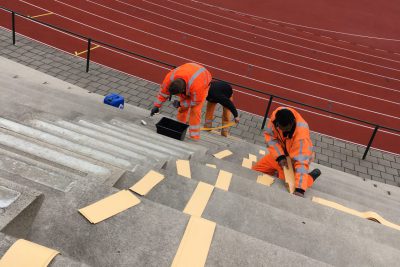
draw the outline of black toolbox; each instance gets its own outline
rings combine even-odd
[[[157,132],[159,134],[160,134],[179,140],[184,140],[189,125],[182,123],[178,121],[174,120],[164,117],[162,117],[160,121],[156,124]]]

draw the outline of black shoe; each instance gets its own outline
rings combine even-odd
[[[321,171],[319,169],[315,169],[313,170],[308,174],[313,178],[314,182],[321,174]]]
[[[303,197],[304,199],[304,195],[305,191],[302,189],[298,188],[296,188],[293,194],[297,196]]]

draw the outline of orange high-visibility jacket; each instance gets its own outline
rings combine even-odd
[[[186,63],[170,71],[166,76],[161,86],[157,99],[153,105],[157,107],[161,107],[164,102],[168,99],[170,95],[168,89],[171,82],[179,78],[183,79],[186,83],[186,94],[179,94],[181,107],[191,107],[195,106],[204,102],[207,96],[210,82],[212,78],[210,73],[207,69],[200,65],[195,63]]]
[[[307,123],[298,112],[291,108],[283,107],[279,107],[273,112],[269,121],[265,132],[264,133],[268,149],[273,158],[277,159],[278,157],[283,155],[290,156],[293,162],[295,171],[295,184],[296,188],[307,189],[307,184],[309,168],[309,165],[313,159],[313,145],[310,136],[309,128]],[[294,132],[292,138],[284,137],[282,131],[275,126],[274,123],[276,112],[281,109],[288,109],[295,115],[296,127]],[[288,154],[285,153],[285,149],[286,151]]]

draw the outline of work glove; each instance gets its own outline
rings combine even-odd
[[[279,160],[278,164],[283,168],[284,167],[288,168],[288,163],[286,158],[281,158],[283,159]]]
[[[180,106],[180,101],[178,100],[174,100],[172,104],[175,108],[179,108]]]
[[[153,107],[151,110],[150,116],[152,116],[157,113],[159,113],[159,108],[157,107]]]
[[[235,117],[234,120],[236,124],[239,124],[240,120],[239,117]]]

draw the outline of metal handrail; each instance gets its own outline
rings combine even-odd
[[[400,129],[396,129],[380,125],[374,123],[349,116],[307,104],[276,95],[268,93],[246,86],[230,82],[216,78],[213,78],[213,80],[226,82],[234,86],[242,88],[252,92],[258,93],[264,95],[269,96],[268,104],[266,110],[261,128],[264,129],[272,103],[274,98],[278,99],[327,113],[333,115],[344,118],[361,123],[369,125],[374,127],[374,130],[364,153],[362,158],[365,159],[368,152],[376,134],[379,129],[383,129],[394,132],[400,133]],[[87,40],[88,44],[87,49],[86,68],[86,72],[89,72],[90,58],[90,51],[91,43],[94,42],[121,52],[132,55],[154,62],[159,63],[172,68],[176,68],[177,66],[166,62],[145,56],[116,46],[108,43],[75,33],[57,26],[44,22],[38,20],[14,11],[4,7],[0,6],[0,9],[10,12],[12,16],[12,34],[13,46],[16,43],[15,38],[15,15],[19,16],[32,21],[39,24],[55,29],[64,33],[72,35],[79,38]]]

